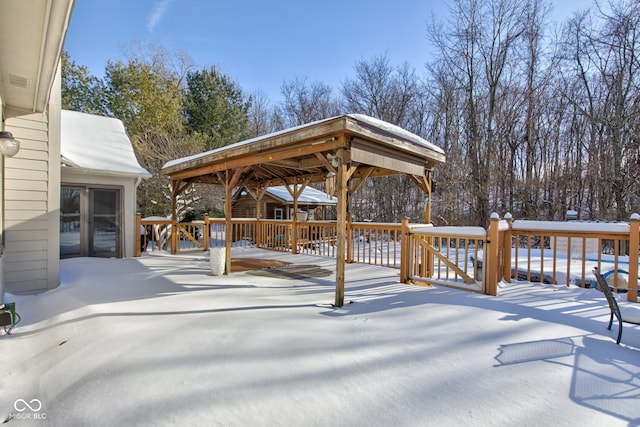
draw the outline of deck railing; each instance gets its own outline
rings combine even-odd
[[[596,266],[602,273],[611,272],[611,285],[615,291],[628,292],[628,301],[637,301],[638,281],[638,251],[640,243],[640,216],[634,214],[628,223],[587,223],[513,220],[507,213],[505,220],[493,214],[489,228],[469,227],[433,227],[429,225],[410,224],[404,220],[402,224],[362,223],[347,223],[346,242],[346,262],[364,263],[400,268],[400,278],[402,282],[414,281],[441,284],[497,295],[499,281],[521,280],[567,285],[592,286],[594,282],[591,271]],[[230,232],[233,246],[254,246],[270,250],[332,257],[336,256],[337,231],[335,221],[310,221],[298,222],[278,220],[232,219]],[[226,244],[227,224],[225,220],[205,217],[204,221],[172,225],[171,220],[160,218],[141,219],[138,215],[138,228],[144,231],[138,238],[137,250],[169,250],[175,252],[189,250],[202,250]],[[172,229],[180,230],[174,237]]]
[[[439,284],[485,293],[484,282],[482,275],[482,262],[480,258],[486,239],[486,230],[480,227],[435,227],[428,225],[412,226],[408,228],[407,269],[406,273],[408,280]]]
[[[609,277],[609,285],[617,292],[628,292],[629,301],[637,301],[638,281],[638,255],[640,219],[635,213],[627,223],[581,222],[562,223],[547,221],[529,221],[523,220],[511,221],[502,255],[504,265],[510,267],[504,269],[503,274],[506,281],[517,280],[589,287],[594,287],[596,282],[592,272],[593,267],[597,267],[601,273],[606,273]]]

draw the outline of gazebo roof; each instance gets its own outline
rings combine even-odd
[[[436,165],[445,161],[444,151],[420,137],[397,126],[364,115],[348,114],[319,121],[243,141],[210,151],[170,161],[163,166],[162,173],[169,176],[173,181],[221,183],[219,172],[241,168],[245,171],[244,182],[261,183],[267,181],[272,185],[289,184],[285,178],[301,177],[310,182],[323,181],[332,170],[331,162],[337,148],[345,148],[350,152],[348,162],[370,167],[354,174],[352,178],[362,178],[365,172],[367,177],[389,175],[403,173],[422,177]]]

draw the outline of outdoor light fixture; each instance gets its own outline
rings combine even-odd
[[[11,132],[5,131],[0,131],[0,151],[3,155],[8,157],[12,157],[17,154],[20,148],[20,144],[18,140],[14,138]]]
[[[327,153],[327,159],[334,168],[338,167],[339,166],[339,162],[337,156],[332,154],[333,153]]]

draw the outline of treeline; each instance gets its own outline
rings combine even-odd
[[[640,2],[627,0],[596,4],[555,26],[551,21],[549,3],[533,0],[452,0],[448,19],[434,19],[428,26],[424,52],[434,52],[432,57],[425,57],[426,69],[418,71],[407,64],[391,64],[386,54],[354,62],[353,73],[337,88],[299,76],[281,84],[281,100],[274,104],[262,93],[245,94],[240,86],[217,68],[198,69],[185,52],[168,53],[160,46],[143,49],[134,45],[121,61],[108,63],[102,80],[90,75],[87,69],[63,55],[63,108],[114,116],[124,121],[141,164],[155,176],[141,185],[138,198],[142,215],[166,215],[169,211],[167,180],[159,176],[159,169],[166,161],[345,112],[366,114],[396,124],[444,148],[448,162],[435,170],[432,216],[436,225],[486,225],[491,212],[512,213],[515,218],[564,220],[566,210],[577,210],[580,219],[625,220],[640,207]],[[354,219],[394,222],[405,216],[421,223],[423,195],[408,179],[397,177],[371,179],[350,201]],[[222,209],[222,199],[212,190],[198,188],[200,209]]]

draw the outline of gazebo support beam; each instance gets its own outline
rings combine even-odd
[[[225,191],[225,203],[224,207],[225,215],[225,240],[226,244],[225,251],[225,274],[229,274],[231,271],[231,253],[233,228],[232,219],[232,208],[233,190],[238,183],[243,172],[243,168],[238,168],[234,170],[228,170],[223,173],[219,173],[220,180],[224,183]]]
[[[336,283],[335,300],[334,305],[341,308],[344,304],[346,241],[347,235],[346,231],[347,227],[347,206],[348,174],[346,158],[346,150],[340,147],[337,151],[338,165],[336,169],[336,190],[338,202],[337,209],[337,229],[336,262]]]
[[[288,191],[293,199],[293,213],[292,224],[291,251],[293,255],[298,254],[298,244],[297,246],[298,237],[297,233],[298,229],[297,225],[298,225],[297,217],[298,203],[299,196],[300,196],[308,184],[310,180],[308,179],[302,179],[300,183],[300,187],[298,189],[298,183],[299,179],[295,176],[292,180],[288,180],[285,186]]]
[[[426,170],[424,176],[407,175],[411,180],[422,190],[425,195],[426,203],[424,203],[423,211],[424,215],[424,222],[427,224],[431,223],[431,200],[432,178],[432,170]]]

